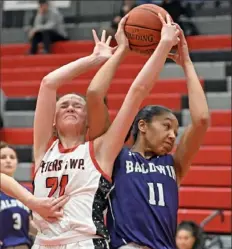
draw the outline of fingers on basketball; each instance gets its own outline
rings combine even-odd
[[[185,36],[183,31],[179,25],[175,23],[175,25],[177,29],[179,32],[178,36],[182,39],[179,40],[183,42],[184,40],[185,42]]]
[[[183,36],[184,36],[184,32],[182,28],[177,24],[175,22],[175,24],[177,28],[180,32],[180,35]]]
[[[164,25],[166,24],[166,23],[162,15],[160,14],[162,13],[158,13],[158,16],[163,26]]]
[[[176,23],[173,24],[175,25],[177,29],[181,31],[182,30],[180,26]]]
[[[179,29],[176,29],[176,35],[179,36],[180,36],[181,33]]]
[[[124,27],[129,15],[130,14],[128,14],[124,16],[119,23],[119,25],[120,29],[124,30]]]
[[[172,25],[173,22],[171,16],[168,14],[166,14],[166,21],[168,25]]]

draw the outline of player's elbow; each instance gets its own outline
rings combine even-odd
[[[210,124],[210,119],[211,121],[210,116],[210,115],[208,112],[207,114],[201,117],[201,124],[208,127]]]
[[[140,98],[144,98],[147,97],[147,96],[149,93],[148,89],[143,85],[139,85],[135,86],[132,85],[130,89],[130,90],[135,98],[140,97]]]
[[[86,96],[96,96],[100,95],[100,93],[99,89],[98,89],[94,87],[89,86],[86,93]]]
[[[210,123],[210,113],[208,112],[204,113],[202,113],[197,119],[195,122],[195,125],[199,127],[204,127],[206,129],[209,127]]]
[[[87,101],[91,100],[91,101],[95,100],[96,101],[104,100],[104,97],[102,93],[98,90],[94,88],[90,88],[90,86],[87,90],[86,95]]]
[[[200,123],[203,127],[204,126],[208,127],[210,124],[210,113],[208,112],[204,112],[206,113],[202,113],[202,115],[200,117]]]
[[[41,87],[47,87],[51,88],[55,86],[54,81],[50,75],[49,74],[47,75],[42,79],[41,83]]]

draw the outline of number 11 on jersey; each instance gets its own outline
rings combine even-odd
[[[148,183],[149,191],[149,203],[152,205],[165,206],[164,196],[163,185],[164,184],[158,183]],[[158,198],[155,194],[155,188],[158,189]],[[158,200],[158,204],[157,202]]]

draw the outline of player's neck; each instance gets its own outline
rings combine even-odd
[[[154,153],[148,148],[147,147],[146,145],[145,147],[144,141],[138,141],[138,139],[132,147],[131,150],[132,152],[136,152],[143,156],[144,158],[148,159],[154,156]]]
[[[63,148],[67,149],[69,148],[73,148],[79,145],[84,143],[85,141],[85,136],[83,135],[79,135],[78,137],[74,136],[65,136],[65,137],[61,135],[60,134],[59,138],[61,145],[62,143]]]

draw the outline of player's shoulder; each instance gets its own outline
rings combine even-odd
[[[123,156],[127,156],[131,154],[131,151],[129,147],[128,146],[124,146],[121,150],[119,154],[118,153],[118,158],[122,157]]]
[[[121,149],[121,150],[116,158],[115,163],[113,164],[117,165],[116,164],[118,165],[122,163],[126,160],[128,160],[126,159],[132,155],[129,147],[125,146]]]

